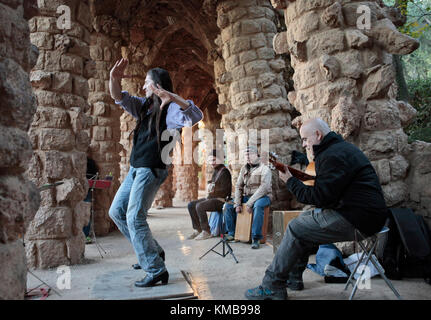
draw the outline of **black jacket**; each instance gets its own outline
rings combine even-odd
[[[207,183],[215,182],[215,187],[213,192],[212,193],[208,195],[208,199],[215,198],[221,198],[226,199],[226,197],[231,197],[232,184],[230,170],[222,164],[221,164],[216,167],[214,171],[211,180]],[[219,174],[221,175],[217,178],[217,176],[220,171],[220,170],[224,170]],[[215,181],[216,177],[217,179],[216,181]]]
[[[296,197],[299,202],[314,205],[320,208],[334,209],[350,222],[357,229],[367,235],[371,235],[381,230],[388,216],[388,212],[380,184],[374,168],[362,151],[352,144],[344,141],[342,137],[334,132],[330,132],[325,136],[320,145],[314,146],[316,177],[315,186],[306,186],[299,180],[293,177],[287,181],[287,187]]]

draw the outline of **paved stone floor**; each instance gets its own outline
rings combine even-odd
[[[181,284],[181,288],[173,284],[162,287],[165,292],[188,291],[180,274],[181,270],[189,274],[193,282],[194,293],[201,299],[210,300],[242,300],[246,289],[259,285],[265,270],[273,259],[273,247],[269,244],[263,245],[257,250],[252,250],[247,243],[231,243],[232,247],[239,263],[235,263],[234,259],[229,255],[224,258],[212,252],[200,260],[199,257],[220,240],[216,238],[199,241],[185,239],[192,231],[190,219],[185,205],[180,203],[181,207],[177,207],[159,210],[151,209],[149,216],[149,222],[153,235],[165,250],[167,268]],[[100,295],[100,279],[109,275],[110,280],[117,273],[116,288],[120,285],[118,281],[124,281],[124,288],[132,288],[134,281],[144,277],[144,272],[140,270],[132,270],[131,266],[136,260],[132,247],[118,231],[97,239],[106,253],[101,258],[95,244],[86,245],[85,262],[80,265],[70,266],[71,288],[59,290],[56,283],[62,284],[62,275],[57,269],[49,270],[33,270],[32,272],[57,290],[62,296],[51,293],[48,299],[57,300],[81,299],[85,300],[106,298],[121,299],[128,296],[118,296],[118,290]],[[298,292],[288,290],[289,299],[330,300],[347,299],[350,291],[343,291],[344,284],[326,284],[322,277],[307,269],[304,274],[305,290]],[[431,299],[431,287],[421,279],[410,279],[392,282],[405,300],[417,299],[422,300]],[[363,300],[395,299],[394,295],[381,278],[376,277],[371,280],[371,290],[359,290],[354,299]],[[40,282],[29,273],[28,278],[28,289],[37,286]],[[315,256],[310,256],[310,262],[314,262]],[[215,249],[221,251],[221,245]]]

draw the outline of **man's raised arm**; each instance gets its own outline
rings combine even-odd
[[[110,72],[110,75],[109,88],[111,96],[115,101],[121,101],[122,99],[121,84],[121,79],[131,77],[123,74],[128,64],[128,60],[123,58],[121,60],[117,61],[113,67]]]

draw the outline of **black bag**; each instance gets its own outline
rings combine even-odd
[[[423,278],[429,284],[431,284],[431,233],[422,216],[415,214],[409,208],[394,208],[390,210],[392,214],[389,218],[387,224],[390,230],[383,238],[382,245],[379,249],[379,259],[385,271],[386,276],[390,279],[397,280],[404,278]]]

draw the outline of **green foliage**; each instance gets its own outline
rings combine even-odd
[[[420,47],[410,55],[402,56],[400,60],[406,81],[409,94],[409,102],[418,112],[415,122],[409,125],[405,130],[409,137],[409,142],[416,140],[431,142],[431,0],[383,0],[387,6],[396,6],[400,8],[401,12],[407,19],[405,25],[398,27],[399,31],[409,35],[415,38],[420,42]]]
[[[403,63],[405,77],[407,81],[419,78],[425,79],[431,77],[431,0],[384,0],[384,3],[388,6],[397,6],[407,18],[407,20],[404,26],[399,27],[400,31],[417,39],[420,43],[420,47],[411,54],[402,57],[402,65]]]
[[[384,3],[388,6],[395,6],[400,10],[401,14],[407,17],[407,22],[403,26],[399,27],[399,31],[409,35],[415,38],[420,38],[425,32],[429,32],[431,29],[431,0],[384,0]]]
[[[410,93],[410,102],[414,108],[418,111],[417,116],[415,122],[409,125],[405,130],[409,137],[409,142],[416,140],[420,140],[428,142],[431,142],[431,94],[430,90],[431,86],[431,77],[426,79],[419,79],[408,81],[408,85]]]

